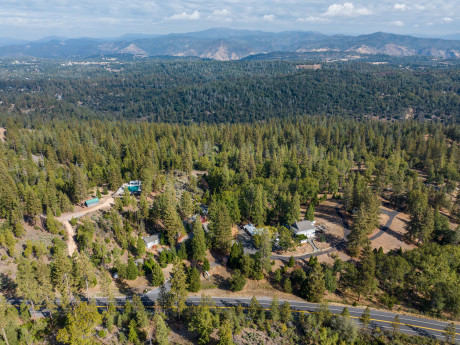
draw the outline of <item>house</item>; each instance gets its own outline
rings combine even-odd
[[[143,239],[146,245],[147,249],[153,248],[152,247],[160,244],[160,236],[159,234],[155,234],[148,237],[144,237]]]
[[[133,180],[128,183],[124,183],[117,191],[115,194],[116,195],[120,196],[124,194],[124,190],[127,188],[131,195],[132,194],[138,194],[141,192],[141,188],[142,182],[139,180]]]
[[[84,202],[84,203],[86,207],[90,207],[95,206],[99,204],[99,198],[94,198],[89,200],[88,200]]]
[[[291,224],[291,229],[296,236],[304,235],[307,238],[303,240],[300,242],[303,243],[307,242],[307,239],[315,237],[316,230],[315,221],[303,220],[299,222],[295,222],[292,226]]]
[[[260,229],[256,228],[253,224],[249,223],[249,224],[243,226],[243,229],[252,236],[262,233],[263,229]]]

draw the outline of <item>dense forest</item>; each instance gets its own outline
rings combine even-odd
[[[237,337],[265,342],[272,338],[283,344],[441,344],[439,340],[400,334],[398,318],[391,325],[391,331],[369,327],[369,308],[362,314],[360,330],[345,308],[340,315],[332,315],[323,303],[315,314],[294,314],[289,304],[274,299],[268,312],[254,298],[248,308],[217,309],[205,294],[197,308],[186,307],[187,295],[206,290],[199,276],[211,269],[210,259],[230,273],[223,287],[237,294],[251,281],[263,281],[278,293],[318,303],[334,298],[353,300],[354,304],[411,312],[447,320],[458,320],[460,313],[460,198],[458,192],[460,173],[458,70],[448,67],[408,70],[393,65],[331,64],[318,71],[300,70],[291,62],[256,62],[222,63],[207,61],[146,61],[121,63],[119,72],[107,71],[108,65],[66,66],[37,61],[36,77],[18,73],[30,67],[20,66],[0,80],[1,113],[0,172],[0,266],[4,307],[0,311],[0,342],[10,345],[48,343],[81,344],[138,344],[151,339],[159,344],[169,344],[171,331],[184,330],[196,344],[233,344]],[[289,226],[304,217],[312,221],[325,199],[336,201],[350,227],[344,251],[349,259],[326,263],[313,256],[303,263],[291,259],[276,263],[271,252],[287,252],[300,246],[300,239],[292,234]],[[403,241],[411,245],[411,250],[372,248],[369,235],[378,227],[381,203],[408,215]],[[151,287],[161,287],[156,309],[147,309],[135,293],[123,309],[115,306],[114,286],[122,287],[143,276]],[[233,228],[249,222],[264,229],[254,237],[255,252],[247,253],[240,241],[234,241]],[[75,210],[83,213],[82,202],[95,198],[111,202],[111,207],[84,217],[64,218]],[[121,196],[112,194],[130,180],[142,180],[142,193],[132,196],[126,188]],[[144,237],[158,233],[163,250],[154,255],[146,249]],[[420,119],[378,120],[363,115],[402,118],[410,106]],[[105,307],[81,300],[94,295],[108,297]],[[446,328],[446,342],[451,342],[456,331],[454,322]],[[169,291],[164,283],[166,271],[170,269]],[[65,77],[68,67],[81,73]],[[46,311],[46,318],[37,317],[38,310]]]
[[[458,93],[459,87],[459,73],[455,62],[442,64],[436,61],[424,64],[405,59],[399,60],[389,59],[390,63],[341,61],[320,63],[320,69],[312,70],[307,67],[316,64],[311,62],[255,61],[224,62],[208,61],[145,61],[139,62],[111,60],[91,61],[80,63],[39,61],[3,63],[0,72],[4,77],[0,82],[0,98],[3,110],[37,118],[62,118],[62,116],[140,119],[158,122],[188,123],[195,122],[244,122],[265,120],[275,117],[289,117],[303,115],[342,115],[352,117],[374,116],[388,118],[416,117],[422,119],[436,118],[451,122],[457,121],[460,102]]]

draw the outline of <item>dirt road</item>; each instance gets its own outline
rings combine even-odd
[[[110,208],[114,201],[113,197],[110,196],[105,199],[101,199],[101,204],[76,212],[66,213],[56,218],[59,221],[65,226],[67,232],[68,238],[68,252],[70,257],[77,250],[77,246],[75,242],[74,235],[75,237],[75,232],[69,221],[73,218],[81,218],[87,214],[101,209]]]

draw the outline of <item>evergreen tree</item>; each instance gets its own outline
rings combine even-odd
[[[234,345],[233,338],[231,322],[223,322],[220,327],[219,330],[219,340],[218,345]]]
[[[283,291],[287,293],[292,293],[292,286],[291,279],[289,278],[285,278],[283,285]]]
[[[204,345],[209,343],[211,334],[214,330],[214,319],[212,313],[210,309],[213,305],[213,301],[204,295],[202,295],[200,304],[194,310],[189,323],[189,330],[197,332],[199,337],[198,344]]]
[[[179,316],[181,315],[186,306],[185,304],[188,294],[187,290],[188,286],[187,282],[187,277],[185,273],[184,266],[181,261],[176,259],[172,270],[170,283],[171,281],[171,296],[173,301],[177,307],[178,312]]]
[[[144,241],[140,235],[139,235],[137,240],[136,251],[138,257],[140,258],[145,255],[146,251],[146,246]]]
[[[360,319],[362,323],[364,328],[365,328],[369,325],[370,321],[370,309],[367,307],[366,307]]]
[[[65,326],[58,330],[56,339],[60,342],[71,345],[78,344],[93,344],[97,342],[96,333],[96,329],[102,322],[102,316],[98,311],[96,306],[87,304],[86,302],[79,303],[73,312],[70,310],[66,316]]]
[[[270,307],[270,319],[275,322],[279,321],[280,317],[280,312],[279,303],[277,297],[273,297]]]
[[[183,220],[189,218],[194,210],[194,206],[192,198],[189,192],[188,191],[184,191],[181,198],[179,207],[180,209],[180,213]]]
[[[199,217],[197,217],[194,223],[193,228],[193,237],[191,242],[192,258],[193,260],[203,262],[206,257],[206,243],[204,231]]]
[[[358,293],[358,301],[362,295],[367,296],[374,290],[375,286],[375,257],[372,251],[370,244],[368,243],[363,250],[360,259],[358,266],[358,270],[357,279],[355,283],[356,284],[355,288]]]
[[[201,289],[201,285],[200,274],[197,268],[194,267],[189,270],[189,274],[188,278],[189,282],[188,286],[188,290],[192,292],[197,292]]]
[[[162,270],[158,262],[154,261],[153,263],[152,270],[152,285],[155,286],[159,286],[163,284],[164,282],[164,275]]]
[[[289,302],[285,301],[282,305],[282,306],[280,310],[280,314],[281,322],[287,324],[293,321],[293,317],[291,309],[291,306]]]
[[[231,221],[228,210],[224,202],[220,200],[215,200],[209,208],[209,228],[212,238],[213,244],[213,248],[221,253],[226,254],[230,251],[230,249],[232,238],[231,225],[232,227]]]
[[[138,268],[133,258],[129,258],[126,272],[126,279],[129,280],[135,280],[138,276]]]
[[[167,326],[162,315],[163,314],[158,314],[158,313],[154,315],[153,319],[154,327],[155,341],[157,345],[169,345],[169,343],[168,336],[170,331]]]
[[[321,266],[318,262],[315,262],[307,278],[304,282],[302,290],[302,294],[304,298],[311,302],[317,303],[321,301],[325,291],[325,286],[324,275]]]
[[[208,260],[208,259],[205,258],[203,262],[202,268],[205,272],[210,270],[210,264]]]
[[[241,291],[244,287],[246,284],[246,277],[242,274],[240,270],[236,269],[232,274],[232,276],[230,280],[230,289],[235,292],[237,291]]]
[[[244,253],[244,248],[241,242],[234,242],[231,248],[230,254],[229,256],[228,265],[229,267],[234,269],[241,268],[242,264],[242,261]]]
[[[305,219],[310,221],[314,221],[314,216],[315,208],[313,204],[314,203],[310,203],[308,207],[307,211],[305,215]]]

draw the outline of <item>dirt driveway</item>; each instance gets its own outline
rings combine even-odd
[[[76,212],[66,213],[56,218],[60,222],[65,226],[67,232],[68,238],[67,245],[68,243],[68,251],[70,257],[77,250],[77,246],[75,242],[75,232],[72,226],[69,221],[73,218],[80,218],[92,212],[102,209],[110,208],[114,201],[113,196],[109,196],[101,199],[101,203],[95,206],[84,209]]]

